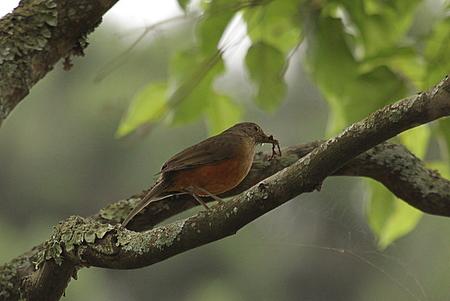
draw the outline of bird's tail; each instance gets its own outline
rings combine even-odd
[[[124,227],[143,209],[150,203],[158,199],[154,199],[160,195],[165,191],[167,187],[167,183],[164,183],[167,181],[162,180],[154,186],[141,200],[136,206],[128,215],[122,223],[122,227]]]

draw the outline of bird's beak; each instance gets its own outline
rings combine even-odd
[[[277,142],[277,140],[273,138],[273,135],[269,135],[269,136],[264,134],[263,138],[262,136],[260,142],[263,143],[268,143],[273,144],[276,140]]]
[[[257,142],[262,143],[267,143],[274,144],[274,142],[277,143],[277,141],[278,140],[274,139],[273,135],[267,135],[264,133],[261,134]]]

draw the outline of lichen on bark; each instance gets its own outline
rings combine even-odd
[[[82,259],[79,257],[78,248],[84,244],[89,244],[94,243],[96,239],[102,239],[107,233],[115,228],[115,227],[109,224],[101,223],[88,218],[84,218],[77,216],[72,216],[64,221],[59,223],[55,228],[51,238],[44,243],[44,248],[39,252],[35,263],[35,267],[38,268],[47,260],[53,260],[56,264],[61,265],[65,257],[69,257],[75,262],[82,263]]]
[[[30,5],[21,5],[14,10],[14,12],[7,15],[0,20],[0,79],[0,120],[5,118],[14,107],[18,101],[13,102],[5,101],[10,94],[18,93],[26,95],[34,82],[32,73],[38,72],[41,67],[33,61],[33,53],[41,51],[48,46],[48,42],[51,38],[53,29],[57,26],[58,15],[57,4],[55,0],[42,0],[35,1]]]

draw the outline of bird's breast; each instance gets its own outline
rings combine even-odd
[[[201,188],[212,194],[217,195],[221,194],[234,188],[243,180],[250,170],[253,160],[254,152],[254,148],[243,151],[229,159],[223,160],[208,164],[200,165],[189,169],[177,171],[173,176],[172,181],[174,191],[182,191],[188,188],[194,188],[194,193],[201,196],[206,196],[206,194],[200,190],[195,190],[195,188]]]

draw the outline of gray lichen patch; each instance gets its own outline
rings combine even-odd
[[[124,220],[129,213],[134,207],[140,199],[130,199],[128,200],[122,200],[109,205],[106,207],[100,210],[100,214],[99,215],[103,218],[110,221],[111,222],[118,223]]]
[[[19,272],[23,266],[24,266],[28,263],[27,256],[21,256],[4,265],[0,266],[0,300],[8,300],[19,299],[23,298],[22,292],[19,285],[20,281],[19,276],[20,278]]]
[[[165,247],[171,246],[173,243],[179,236],[185,224],[185,220],[181,220],[156,229],[157,237],[157,241],[156,239],[155,245],[158,249],[162,249]]]
[[[63,260],[62,254],[64,249],[68,253],[73,253],[74,250],[81,245],[87,243],[93,243],[97,239],[101,239],[110,231],[114,229],[113,225],[100,223],[92,220],[83,218],[76,216],[72,216],[55,227],[54,232],[49,240],[45,242],[44,248],[38,255],[35,264],[36,268],[40,266],[45,260],[53,260],[60,265]]]
[[[124,229],[118,232],[117,242],[117,246],[122,248],[123,251],[141,255],[149,252],[152,248],[156,248],[162,250],[172,245],[180,235],[185,225],[186,220],[180,220],[164,226],[162,226],[146,232],[135,232]]]
[[[14,284],[12,280],[16,277],[17,273],[17,271],[13,268],[8,265],[2,267],[0,275],[0,299],[2,300],[6,300],[11,299],[11,298],[14,294]]]
[[[2,34],[0,38],[0,64],[10,61],[14,61],[21,57],[25,56],[31,52],[37,50],[43,50],[46,45],[49,38],[51,38],[51,29],[57,25],[57,18],[58,14],[56,1],[52,0],[43,0],[39,1],[33,1],[34,5],[25,5],[17,8],[13,13],[9,14],[3,18],[0,27]]]

